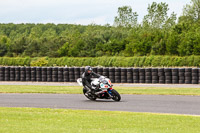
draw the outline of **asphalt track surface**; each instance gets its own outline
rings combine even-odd
[[[112,100],[101,100],[91,101],[87,99],[84,95],[80,94],[0,94],[0,107],[24,107],[47,108],[56,108],[71,109],[92,110],[96,110],[119,111],[140,112],[163,113],[177,114],[196,115],[200,115],[200,96],[183,96],[161,95],[121,95],[122,99],[120,102],[116,102]]]

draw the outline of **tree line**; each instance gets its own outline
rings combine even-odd
[[[161,55],[174,55],[179,56],[200,55],[200,0],[191,0],[190,4],[184,6],[182,15],[178,18],[175,13],[168,14],[169,8],[167,3],[155,3],[149,4],[147,9],[148,13],[144,17],[141,23],[138,22],[138,14],[129,6],[118,7],[118,15],[115,17],[113,25],[105,24],[107,25],[101,25],[91,24],[86,26],[82,25],[68,24],[50,24],[52,23],[44,24],[15,24],[11,23],[7,24],[0,24],[0,56],[15,57],[45,57],[43,56],[52,57],[89,57],[112,56],[138,56]]]

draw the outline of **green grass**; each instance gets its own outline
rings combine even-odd
[[[67,94],[82,94],[82,87],[80,86],[40,86],[24,85],[0,85],[0,93],[50,93]]]
[[[163,114],[143,113],[139,113],[112,111],[94,111],[80,110],[58,109],[50,109],[28,108],[10,108],[0,107],[0,132],[3,133],[98,133],[102,132],[117,133],[198,133],[200,130],[199,122],[200,124],[200,116],[175,115]]]
[[[80,86],[40,86],[22,85],[0,85],[0,93],[48,93],[67,94],[82,94],[82,87]],[[113,87],[121,94],[135,94],[142,95],[140,94],[149,95],[200,95],[200,88],[176,88],[158,87]]]

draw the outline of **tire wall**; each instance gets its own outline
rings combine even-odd
[[[114,83],[136,83],[157,84],[200,84],[200,68],[128,68],[102,67],[93,67],[93,71],[101,75],[108,77]],[[13,67],[0,67],[0,81],[17,81],[48,82],[76,82],[77,79],[81,77],[86,68],[82,67],[15,67],[11,66]]]

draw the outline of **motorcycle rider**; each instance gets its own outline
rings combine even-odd
[[[85,93],[87,96],[91,91],[92,94],[96,93],[94,92],[97,91],[97,88],[96,88],[91,85],[91,81],[93,81],[91,79],[93,75],[95,78],[98,78],[102,75],[96,74],[98,73],[93,72],[92,68],[90,66],[86,66],[85,69],[85,71],[82,75],[82,80],[83,86],[88,88],[90,90]]]

